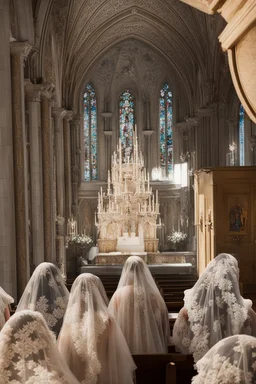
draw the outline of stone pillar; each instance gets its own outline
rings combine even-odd
[[[14,155],[15,205],[16,233],[16,247],[17,269],[18,297],[22,294],[25,288],[30,275],[29,266],[29,244],[28,237],[29,233],[28,224],[28,192],[26,154],[25,112],[24,97],[24,60],[31,50],[31,46],[25,42],[12,42],[11,47],[12,97],[13,117],[13,133]]]
[[[41,115],[40,96],[40,92],[42,89],[42,85],[33,84],[28,80],[25,85],[27,107],[29,116],[29,131],[30,153],[29,152],[30,166],[31,204],[31,225],[32,243],[33,265],[34,268],[42,262],[44,261],[44,231],[43,208],[43,194],[42,171],[42,166],[41,133]]]
[[[105,154],[104,159],[104,173],[106,177],[108,171],[111,167],[111,163],[112,149],[112,139],[113,133],[111,124],[112,114],[111,112],[105,112],[101,113],[101,115],[104,119],[104,129],[103,133],[105,138],[104,143],[105,144],[104,149]],[[104,104],[106,104],[105,109],[107,108],[107,103]]]
[[[68,219],[71,215],[72,196],[71,179],[71,151],[70,130],[70,122],[72,118],[73,112],[71,111],[67,111],[67,113],[65,117],[64,118],[63,137],[64,143],[64,168],[65,190],[65,214],[66,224]]]
[[[56,209],[57,213],[56,242],[56,262],[62,273],[65,274],[65,266],[66,262],[65,251],[65,202],[64,202],[66,186],[64,182],[64,153],[63,130],[63,119],[66,115],[66,110],[62,108],[54,108],[53,112],[55,127],[55,145],[56,167]]]
[[[144,141],[144,154],[145,160],[144,158],[145,164],[146,168],[147,166],[147,171],[149,172],[150,178],[151,180],[152,170],[152,155],[151,157],[152,149],[152,136],[154,132],[153,130],[149,130],[149,129],[143,131]]]
[[[53,221],[54,214],[53,185],[53,152],[52,137],[51,114],[51,109],[50,100],[53,96],[54,86],[51,84],[45,84],[43,91],[41,94],[41,119],[42,141],[42,160],[43,182],[43,208],[44,212],[43,216],[44,220],[44,257],[46,262],[55,262],[55,244],[54,246],[55,221]]]
[[[250,135],[250,146],[252,154],[252,160],[251,165],[254,166],[256,165],[256,135],[252,135],[251,137]]]
[[[80,159],[77,154],[79,150],[79,143],[77,140],[77,136],[78,136],[77,132],[80,131],[80,118],[77,118],[72,121],[71,130],[71,167],[72,175],[71,173],[72,185],[72,212],[76,217],[78,202],[78,186],[80,174],[80,168],[78,164],[77,163]]]
[[[14,179],[13,162],[13,146],[12,123],[11,77],[10,68],[10,32],[9,9],[9,0],[0,0],[0,34],[1,38],[0,51],[1,62],[0,73],[0,82],[1,86],[0,99],[0,119],[1,123],[0,128],[0,215],[0,276],[1,286],[16,299],[17,294],[16,283],[16,244],[15,221]]]
[[[229,130],[229,141],[227,149],[227,156],[226,165],[238,165],[239,153],[239,137],[238,132],[239,134],[238,127],[238,119],[229,119],[227,122]],[[231,146],[233,146],[233,150],[232,151]]]

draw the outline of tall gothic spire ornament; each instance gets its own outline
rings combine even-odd
[[[158,190],[154,196],[150,184],[149,175],[144,165],[144,159],[138,145],[136,125],[133,134],[133,140],[132,147],[123,148],[120,139],[117,147],[117,151],[113,153],[112,160],[111,171],[108,171],[108,178],[107,191],[103,192],[102,187],[98,195],[98,202],[97,215],[95,212],[95,225],[97,226],[99,235],[98,243],[100,252],[103,253],[116,251],[125,252],[156,252],[158,249],[158,240],[156,236],[157,227],[161,226],[161,219],[159,215],[159,207]]]

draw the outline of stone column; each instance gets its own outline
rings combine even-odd
[[[77,131],[80,131],[80,118],[76,118],[72,121],[71,128],[71,172],[72,172],[71,176],[72,182],[72,213],[76,216],[77,211],[78,199],[78,187],[80,171],[80,168],[77,163],[79,160],[77,153],[79,150],[79,143],[77,140],[77,135],[78,137]]]
[[[0,34],[1,38],[0,51],[1,60],[0,75],[1,92],[0,93],[0,119],[1,123],[0,128],[0,215],[0,276],[1,286],[16,299],[17,294],[16,285],[16,244],[15,221],[14,179],[13,160],[13,146],[12,123],[11,77],[10,68],[10,32],[9,9],[9,0],[0,0]]]
[[[238,119],[228,119],[227,122],[229,130],[229,141],[227,149],[227,164],[225,165],[237,165],[239,156],[239,146],[238,127]],[[229,148],[232,148],[229,146],[233,146],[233,150]]]
[[[68,219],[71,215],[72,196],[71,179],[71,151],[70,130],[70,122],[72,118],[73,114],[73,111],[67,111],[66,115],[64,118],[63,136],[64,144],[64,168],[65,190],[65,214],[66,224]]]
[[[66,262],[65,251],[65,204],[64,200],[66,187],[64,181],[64,153],[63,130],[63,119],[66,115],[66,110],[62,108],[54,108],[53,112],[55,128],[55,145],[56,167],[56,209],[57,213],[56,242],[56,262],[62,273],[65,274],[65,266]]]
[[[251,137],[250,135],[250,146],[252,153],[252,160],[251,165],[254,166],[256,165],[256,135],[252,135]]]
[[[45,84],[43,91],[41,94],[41,119],[42,141],[42,160],[43,182],[43,208],[44,212],[43,216],[44,220],[44,257],[46,262],[53,262],[55,258],[54,236],[55,230],[55,221],[53,222],[54,213],[53,210],[54,205],[53,196],[53,154],[52,137],[51,114],[51,109],[50,100],[53,96],[54,86],[51,84]]]
[[[29,245],[28,236],[29,232],[28,225],[28,192],[26,154],[25,112],[24,97],[24,60],[31,50],[31,46],[25,42],[12,42],[11,47],[12,97],[13,117],[13,137],[14,151],[15,203],[16,233],[16,244],[17,248],[16,252],[17,264],[17,279],[18,297],[22,294],[25,288],[30,275],[29,266]]]
[[[43,194],[42,171],[42,165],[41,134],[41,115],[40,96],[40,92],[42,89],[42,85],[33,84],[28,80],[25,85],[27,109],[29,114],[29,133],[30,151],[29,155],[30,163],[31,205],[31,225],[32,243],[33,265],[34,268],[42,262],[44,261],[44,231],[43,208]]]
[[[149,172],[150,178],[151,180],[152,168],[152,159],[151,155],[152,151],[152,136],[154,132],[153,130],[149,130],[149,129],[143,131],[144,141],[144,155],[145,159],[144,159],[147,170]]]

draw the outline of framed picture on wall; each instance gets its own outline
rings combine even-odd
[[[243,235],[249,235],[249,222],[248,218],[249,206],[249,194],[227,194],[227,201],[228,235],[236,235],[238,234]]]

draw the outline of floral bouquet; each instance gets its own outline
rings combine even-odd
[[[188,238],[187,234],[183,232],[179,231],[174,231],[169,235],[167,237],[167,242],[171,244],[173,249],[177,250],[179,249],[180,251],[183,247],[184,249],[186,244],[187,244]]]
[[[87,251],[92,247],[93,243],[93,241],[91,237],[84,234],[80,235],[76,235],[68,238],[67,243],[67,247],[74,245],[76,248],[76,252],[79,256],[83,253]]]

